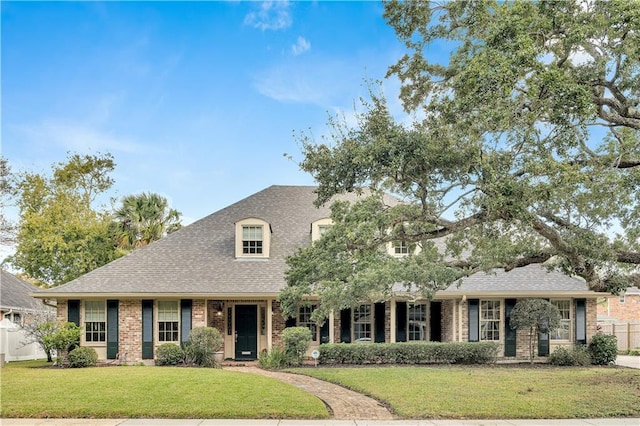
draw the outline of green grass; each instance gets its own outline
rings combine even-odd
[[[640,417],[640,371],[620,368],[563,368],[545,367],[529,368],[500,366],[488,367],[467,367],[310,368],[297,369],[293,371],[337,383],[366,394],[386,403],[399,417],[414,419],[449,419],[566,418]]]
[[[323,401],[291,385],[263,376],[217,369],[156,367],[103,367],[76,369],[28,368],[46,365],[42,362],[17,362],[6,364],[1,371],[1,402],[0,417],[53,418],[236,418],[321,419],[328,418],[328,413]]]

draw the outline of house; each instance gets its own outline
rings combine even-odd
[[[605,322],[619,322],[640,321],[640,288],[636,287],[630,287],[626,289],[625,293],[617,296],[612,295],[608,295],[598,303],[598,316],[600,321]]]
[[[30,340],[22,328],[25,322],[32,320],[32,316],[42,314],[47,312],[51,313],[53,308],[44,304],[42,300],[36,299],[30,296],[36,287],[1,269],[0,283],[0,365],[5,361],[13,361],[46,358],[46,354],[37,343],[26,343]]]
[[[584,281],[549,272],[539,266],[533,265],[507,272],[497,271],[493,274],[477,274],[465,280],[460,287],[454,286],[437,294],[433,300],[413,301],[400,295],[383,303],[367,304],[332,314],[321,328],[309,321],[314,306],[301,307],[298,317],[287,320],[283,318],[278,296],[285,285],[286,256],[293,254],[298,247],[312,243],[331,224],[329,207],[314,208],[314,187],[271,186],[177,231],[154,243],[56,288],[35,293],[34,297],[57,300],[58,319],[72,321],[84,327],[81,344],[94,347],[102,359],[120,358],[123,362],[152,362],[156,346],[166,342],[185,342],[192,327],[211,326],[218,328],[224,336],[224,357],[238,360],[256,359],[259,353],[282,343],[281,332],[288,325],[306,326],[312,330],[314,347],[325,342],[354,342],[358,341],[391,342],[421,340],[444,341],[468,341],[491,340],[502,344],[501,355],[508,358],[526,358],[528,339],[525,334],[516,333],[508,327],[510,311],[518,299],[529,297],[546,297],[558,306],[564,321],[560,329],[539,339],[539,355],[547,355],[555,346],[587,342],[596,330],[596,298],[602,295],[588,290]],[[389,247],[392,255],[403,255],[402,247]],[[344,195],[348,199],[355,199],[356,195]]]

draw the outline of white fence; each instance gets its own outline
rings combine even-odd
[[[27,360],[40,359],[46,358],[46,354],[38,344],[34,343],[24,344],[24,342],[29,340],[22,328],[5,317],[0,323],[0,359],[6,362]]]
[[[622,322],[599,324],[602,333],[616,335],[617,339],[618,350],[628,350],[640,347],[640,322],[636,321],[630,322]]]

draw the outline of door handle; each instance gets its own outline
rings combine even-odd
[[[235,343],[237,343],[238,338],[238,334],[236,330],[235,335]]]

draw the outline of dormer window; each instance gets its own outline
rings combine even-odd
[[[242,229],[243,238],[242,239],[242,249],[244,255],[254,255],[259,254],[260,256],[263,252],[263,226],[252,226],[243,226]]]
[[[331,218],[323,218],[312,223],[311,229],[311,233],[312,241],[316,241],[320,239],[322,235],[323,235],[333,226],[333,222]]]
[[[236,258],[269,258],[269,253],[271,230],[270,225],[264,220],[256,218],[248,218],[240,221],[235,224],[236,227],[235,236],[236,241],[235,246],[235,254]]]
[[[408,244],[404,241],[397,241],[392,243],[393,253],[396,256],[401,256],[408,255],[409,253],[409,248]]]

